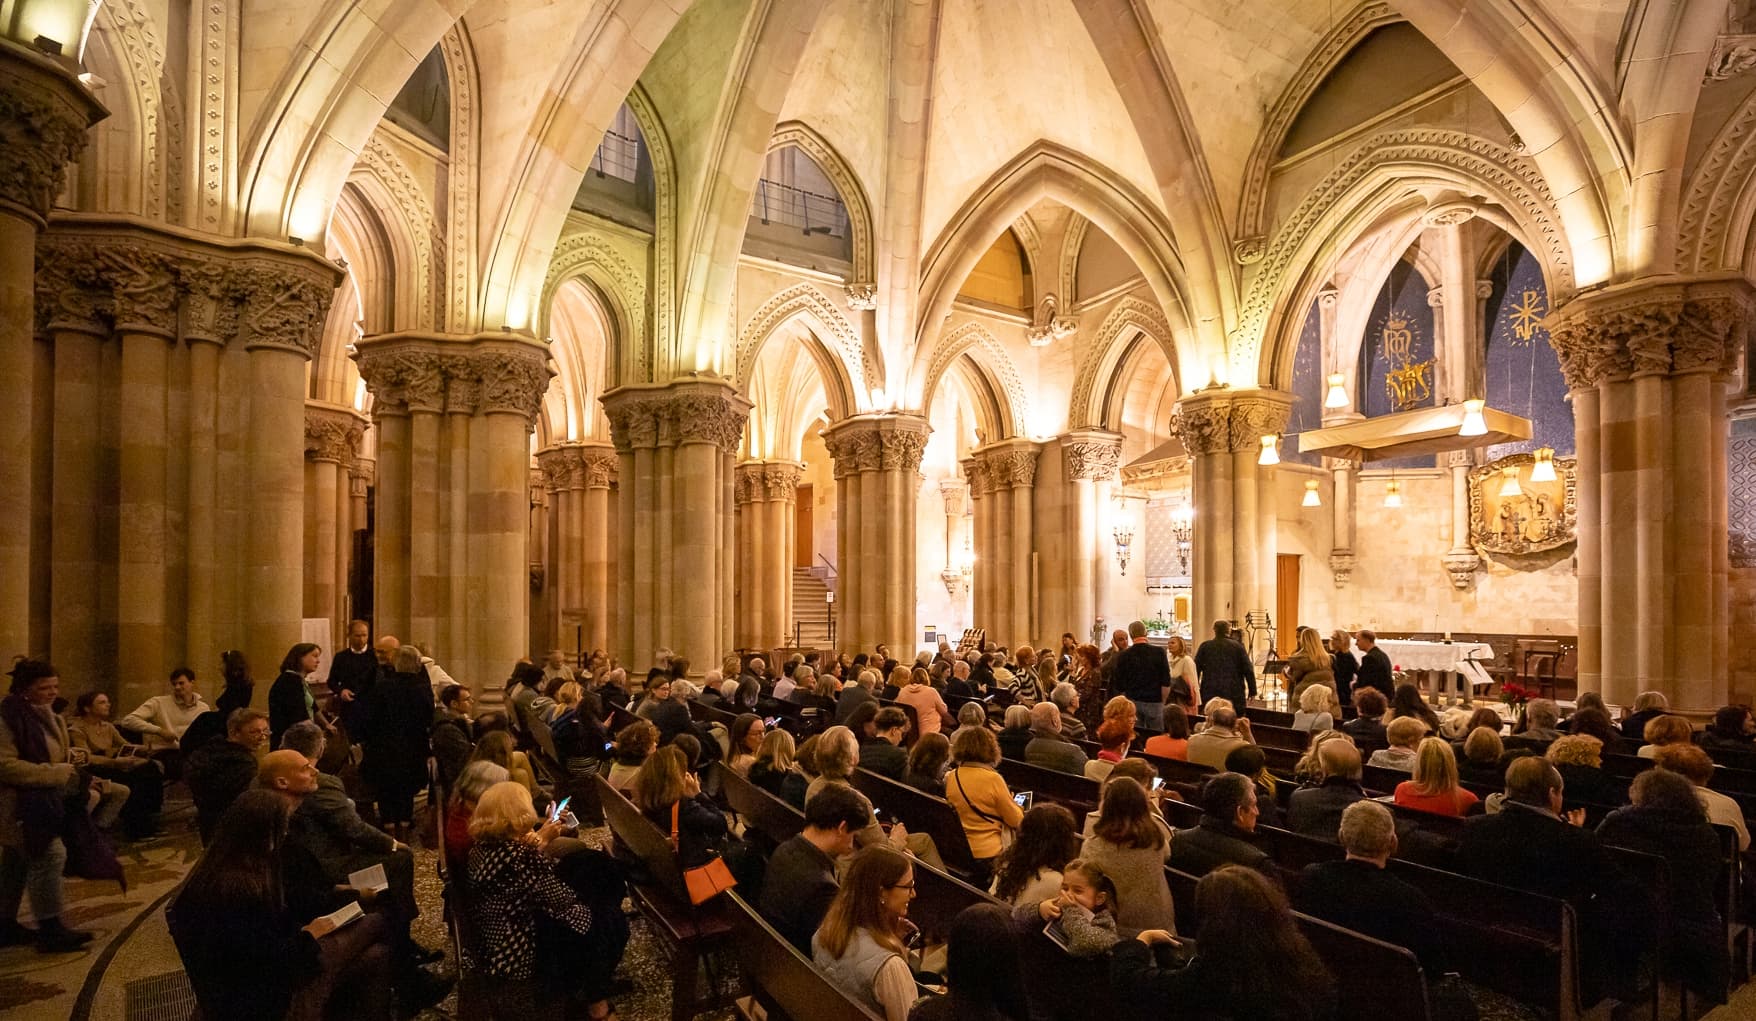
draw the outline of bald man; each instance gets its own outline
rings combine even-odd
[[[258,766],[257,785],[287,798],[296,809],[305,797],[317,789],[317,770],[315,764],[300,752],[288,749],[280,749],[267,754]]]

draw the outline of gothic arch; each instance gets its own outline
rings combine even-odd
[[[925,370],[920,408],[930,409],[935,392],[946,372],[962,356],[968,354],[970,362],[980,369],[993,398],[996,415],[995,422],[1001,434],[987,437],[991,441],[1022,435],[1029,420],[1028,400],[1017,372],[1001,343],[979,321],[966,321],[941,338]]]
[[[477,268],[478,238],[478,210],[480,162],[479,149],[481,111],[479,73],[473,46],[466,25],[460,20],[442,37],[439,44],[449,83],[450,131],[448,158],[447,225],[444,237],[448,242],[443,268],[445,284],[439,292],[448,330],[459,333],[470,331],[478,316]]]
[[[769,145],[770,152],[788,145],[798,148],[813,160],[834,185],[848,212],[853,257],[852,284],[873,284],[876,279],[875,230],[870,199],[861,181],[842,155],[816,130],[801,121],[787,121],[777,125]]]
[[[554,299],[561,285],[572,279],[583,279],[591,285],[610,314],[614,326],[610,355],[607,359],[606,388],[648,379],[650,350],[645,312],[648,307],[646,279],[611,246],[596,234],[584,231],[567,235],[556,248],[541,294],[537,326],[538,336],[548,336]]]
[[[808,346],[822,378],[833,421],[869,409],[869,388],[876,371],[856,331],[827,296],[812,284],[802,283],[778,292],[760,307],[740,334],[735,360],[734,383],[741,390],[749,390],[758,358],[765,343],[783,326],[796,320],[803,320],[813,341]]]
[[[409,282],[407,287],[396,292],[393,322],[387,329],[434,329],[444,300],[444,236],[432,205],[406,162],[375,134],[363,151],[349,180],[364,200],[380,209],[381,220],[401,250],[393,268],[398,274],[392,279]]]
[[[1142,337],[1159,346],[1171,368],[1173,382],[1182,390],[1176,371],[1178,362],[1170,325],[1161,312],[1149,302],[1128,294],[1122,298],[1106,316],[1090,344],[1084,350],[1074,377],[1069,415],[1069,428],[1109,428],[1105,408],[1109,403],[1106,396],[1118,381],[1118,375],[1132,346]]]
[[[954,215],[930,247],[924,260],[915,362],[909,384],[911,405],[920,407],[938,373],[932,370],[944,345],[933,342],[947,317],[958,289],[992,241],[1037,202],[1047,197],[1061,202],[1113,237],[1139,268],[1169,317],[1190,340],[1181,374],[1186,379],[1201,359],[1199,344],[1185,316],[1183,298],[1188,282],[1167,221],[1152,201],[1124,181],[1079,154],[1044,140],[1030,148],[993,175]]]
[[[1090,226],[1090,220],[1076,214],[1071,216],[1062,243],[1061,258],[1058,273],[1058,288],[1056,293],[1061,296],[1062,307],[1070,311],[1076,309],[1080,301],[1089,296],[1079,294],[1077,281],[1078,263]]]
[[[675,286],[677,230],[677,197],[676,158],[662,118],[645,89],[636,83],[629,92],[626,102],[642,133],[652,165],[654,182],[654,226],[652,276],[654,298],[651,316],[653,340],[649,346],[667,350],[674,349],[675,313]],[[643,352],[640,357],[645,360],[651,356]]]
[[[1756,216],[1756,92],[1746,98],[1709,144],[1687,188],[1681,204],[1675,256],[1678,272],[1690,273],[1741,267],[1750,240],[1752,219]]]
[[[166,57],[153,16],[139,0],[111,0],[97,7],[84,58],[87,67],[108,82],[102,96],[112,115],[92,130],[97,155],[90,165],[106,171],[97,174],[95,204],[98,210],[134,213],[152,219],[177,219],[180,213],[182,116],[177,91],[166,72]]]

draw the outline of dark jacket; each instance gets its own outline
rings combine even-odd
[[[1646,724],[1656,717],[1668,714],[1668,709],[1649,709],[1632,713],[1621,722],[1620,727],[1622,734],[1627,738],[1631,740],[1644,743],[1644,731]]]
[[[1628,802],[1628,788],[1624,782],[1620,782],[1600,768],[1567,763],[1554,763],[1555,767],[1564,780],[1564,795],[1568,803],[1585,802],[1600,805],[1619,806]]]
[[[1163,703],[1164,689],[1170,685],[1171,679],[1166,651],[1142,640],[1131,645],[1117,656],[1111,678],[1110,688],[1113,694],[1123,695],[1133,701],[1145,703]]]
[[[439,708],[434,711],[429,732],[429,744],[435,760],[440,785],[448,791],[457,780],[473,752],[474,743],[469,720]]]
[[[358,653],[346,647],[334,654],[327,680],[328,690],[338,697],[332,702],[332,706],[350,731],[357,733],[365,713],[366,700],[379,674],[379,665],[373,650],[369,647]],[[352,701],[344,701],[339,697],[343,691],[351,692],[354,697]]]
[[[1375,644],[1372,649],[1364,653],[1357,671],[1354,683],[1354,692],[1366,687],[1378,688],[1388,700],[1394,695],[1394,683],[1392,665],[1386,653]]]
[[[1025,760],[1027,746],[1033,738],[1032,732],[1027,728],[1004,728],[997,735],[997,740],[1004,758],[1020,761]]]
[[[1419,890],[1369,861],[1345,860],[1311,864],[1304,869],[1296,906],[1299,911],[1413,951],[1432,982],[1450,969],[1433,905]]]
[[[810,954],[812,937],[820,926],[838,889],[835,861],[800,834],[780,844],[770,858],[758,903],[759,912],[780,934],[803,953]]]
[[[1375,742],[1381,745],[1386,742],[1386,726],[1380,719],[1362,716],[1356,717],[1340,724],[1340,729],[1358,741],[1363,740]]]
[[[1499,813],[1468,819],[1461,838],[1457,859],[1460,870],[1486,880],[1569,901],[1578,907],[1612,894],[1620,876],[1597,836],[1549,814],[1509,800]]]
[[[704,794],[691,798],[685,797],[678,802],[676,816],[678,865],[685,870],[699,867],[707,863],[720,850],[728,830],[725,816]],[[667,808],[645,812],[644,816],[668,838],[672,831],[672,810]]]
[[[680,734],[686,733],[699,737],[688,708],[674,699],[667,699],[660,703],[654,704],[647,718],[660,732],[660,745],[668,745]]]
[[[268,710],[270,716],[271,748],[279,748],[282,736],[294,723],[311,719],[311,713],[306,701],[307,687],[305,679],[295,671],[283,671],[272,685],[269,693]]]
[[[209,742],[189,755],[184,774],[196,808],[198,827],[203,843],[207,842],[224,811],[255,781],[258,766],[254,753],[229,739]]]
[[[1343,705],[1351,704],[1352,693],[1357,675],[1359,663],[1350,650],[1332,655],[1332,671],[1334,675],[1335,688],[1339,699]]]
[[[861,743],[859,753],[859,767],[894,780],[901,781],[906,771],[908,753],[902,748],[882,738],[872,738]]]
[[[1025,749],[1025,760],[1031,764],[1061,772],[1082,776],[1088,759],[1083,749],[1059,733],[1050,733],[1033,729],[1032,736]]]
[[[1290,796],[1285,827],[1295,833],[1331,842],[1337,842],[1341,817],[1346,808],[1356,802],[1364,799],[1366,795],[1359,782],[1343,777],[1328,777],[1321,785],[1293,791]]]
[[[1229,823],[1205,816],[1197,827],[1177,828],[1172,839],[1168,863],[1171,867],[1196,876],[1201,876],[1223,865],[1236,864],[1264,871],[1270,870],[1271,862],[1268,854],[1249,840],[1249,835]]]
[[[213,895],[199,885],[183,887],[166,912],[168,926],[205,1017],[226,1018],[279,1019],[285,1017],[294,993],[317,976],[321,966],[318,940],[301,929],[313,919],[297,917],[285,904],[245,904]]]
[[[356,857],[363,855],[386,855],[395,848],[395,840],[381,830],[369,825],[360,817],[339,778],[320,772],[316,789],[302,799],[289,824],[289,837],[312,855],[332,884],[344,883]]]
[[[1669,970],[1711,1002],[1723,1002],[1731,967],[1723,921],[1717,909],[1715,895],[1723,874],[1719,837],[1700,813],[1671,811],[1657,807],[1633,806],[1612,811],[1598,827],[1597,836],[1606,844],[1662,857],[1669,866],[1665,916],[1669,922],[1666,944]]]
[[[415,792],[428,783],[427,761],[429,732],[435,709],[431,686],[424,672],[389,674],[373,686],[366,698],[365,726],[362,775],[374,789],[389,795]]]
[[[834,718],[836,725],[844,725],[858,707],[867,702],[878,702],[877,696],[858,683],[846,685],[841,691],[836,703]]]
[[[1249,655],[1241,643],[1229,637],[1216,638],[1202,642],[1194,658],[1204,699],[1219,697],[1228,698],[1241,713],[1248,697],[1253,697],[1256,692],[1254,667]]]
[[[1118,1003],[1157,1005],[1154,1013],[1142,1016],[1189,1018],[1231,1018],[1255,1021],[1324,1021],[1337,1015],[1333,983],[1316,995],[1291,990],[1265,976],[1239,976],[1225,966],[1223,947],[1211,953],[1199,952],[1183,969],[1160,968],[1156,962],[1151,948],[1135,939],[1123,939],[1111,951],[1110,978]]]

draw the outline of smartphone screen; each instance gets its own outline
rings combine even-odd
[[[1016,793],[1013,799],[1020,808],[1028,811],[1032,807],[1034,800],[1034,792],[1028,791],[1024,791]]]
[[[769,728],[776,727],[779,723],[779,716],[774,717],[768,717],[765,721],[765,726]]]
[[[1151,788],[1152,792],[1157,792],[1162,787],[1164,782],[1162,777],[1154,777],[1152,781]]]
[[[549,819],[551,822],[559,820],[566,812],[571,799],[569,796],[552,805],[549,812]]]

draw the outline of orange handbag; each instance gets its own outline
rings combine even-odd
[[[737,882],[723,858],[716,856],[704,865],[696,868],[683,870],[682,874],[687,892],[692,904],[699,905],[722,893],[735,887]],[[680,802],[673,804],[670,842],[675,854],[680,844],[678,834]]]

